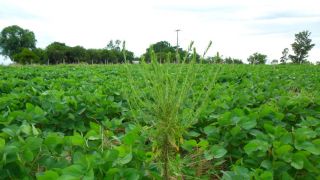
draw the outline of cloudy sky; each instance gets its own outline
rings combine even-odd
[[[315,46],[310,53],[309,59],[313,61],[320,61],[320,9],[316,0],[236,0],[113,0],[7,0],[0,0],[0,30],[7,26],[16,25],[34,32],[37,40],[37,46],[43,48],[55,41],[63,42],[70,46],[82,45],[86,48],[104,48],[111,39],[126,40],[127,49],[133,51],[137,56],[141,55],[150,44],[163,40],[169,41],[173,46],[177,43],[175,29],[181,29],[179,36],[179,44],[185,49],[193,39],[200,54],[205,48],[210,40],[214,41],[208,55],[213,56],[218,51],[225,57],[230,57],[245,59],[256,51],[268,55],[269,60],[280,58],[282,50],[287,47],[292,51],[290,44],[294,42],[294,34],[307,29],[312,32],[311,37]]]

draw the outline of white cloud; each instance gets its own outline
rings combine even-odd
[[[29,29],[35,32],[39,47],[45,47],[53,41],[60,41],[72,46],[81,45],[87,48],[104,48],[110,39],[116,39],[126,40],[128,49],[134,51],[136,55],[141,55],[150,44],[165,39],[175,46],[176,40],[175,28],[181,29],[179,42],[182,47],[187,47],[191,40],[195,41],[196,48],[202,53],[210,39],[214,43],[209,53],[212,57],[218,50],[222,55],[241,58],[245,60],[248,56],[256,51],[267,54],[270,60],[279,58],[283,49],[290,46],[294,39],[294,34],[303,30],[309,30],[313,33],[312,38],[317,45],[310,53],[310,59],[316,60],[320,58],[319,36],[320,28],[320,17],[316,0],[307,0],[303,2],[296,0],[271,0],[267,1],[251,0],[241,0],[237,1],[227,0],[150,0],[138,0],[134,1],[126,0],[109,1],[99,0],[70,0],[66,1],[60,0],[53,1],[45,0],[40,1],[36,0],[1,0],[0,7],[10,8],[10,13],[5,11],[0,16],[0,29],[13,24]]]

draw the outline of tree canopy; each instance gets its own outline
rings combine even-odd
[[[182,60],[188,62],[193,58],[195,58],[197,62],[200,62],[200,55],[196,53],[194,55],[191,49],[185,50],[177,46],[173,46],[167,41],[160,41],[150,45],[146,50],[146,51],[140,58],[134,56],[134,53],[124,48],[125,42],[117,39],[109,41],[104,48],[93,48],[87,49],[79,45],[75,46],[69,46],[62,42],[54,42],[50,44],[45,48],[36,48],[36,39],[34,33],[28,29],[24,29],[16,25],[12,25],[4,28],[1,32],[0,37],[0,55],[8,57],[13,61],[17,63],[24,64],[36,63],[43,64],[77,63],[101,64],[114,63],[124,63],[126,58],[130,63],[134,60],[139,60],[143,57],[146,62],[150,62],[152,52],[156,56],[158,61],[162,63],[167,62],[175,63]],[[311,32],[307,31],[303,31],[295,34],[295,42],[291,44],[294,54],[289,54],[289,49],[285,48],[282,52],[282,56],[280,58],[280,63],[285,64],[289,60],[297,64],[306,63],[309,51],[315,46],[310,38]],[[218,52],[212,57],[204,57],[204,63],[227,64],[243,64],[242,60],[230,57],[224,58]],[[254,53],[247,59],[250,64],[265,64],[268,56],[260,53]],[[277,64],[275,60],[271,64]]]
[[[308,38],[311,34],[311,32],[307,31],[303,31],[296,34],[295,35],[295,42],[291,45],[294,52],[294,55],[289,55],[289,56],[293,63],[299,64],[304,63],[307,61],[308,54],[311,49],[316,45],[314,44],[312,44],[312,39]]]
[[[19,53],[25,48],[31,50],[35,49],[36,45],[36,41],[35,36],[33,32],[26,29],[24,29],[16,25],[12,25],[14,26],[9,26],[5,28],[1,31],[0,38],[0,47],[1,53],[2,55],[10,57],[11,60],[15,61],[14,56],[14,55]]]
[[[267,60],[267,55],[265,55],[257,52],[249,56],[247,60],[249,63],[250,64],[265,64]]]

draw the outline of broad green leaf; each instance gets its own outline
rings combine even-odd
[[[250,155],[254,152],[257,151],[266,152],[268,150],[269,146],[268,142],[262,141],[263,140],[254,139],[256,140],[251,140],[249,143],[244,146],[244,149],[247,154]]]
[[[300,144],[296,144],[296,147],[298,150],[303,149],[315,155],[320,155],[320,148],[315,145],[312,142],[306,141]]]
[[[232,125],[233,124],[231,118],[231,112],[227,112],[223,114],[218,118],[218,121],[219,125],[224,126]]]
[[[83,146],[85,142],[84,138],[80,135],[78,134],[74,134],[76,135],[70,136],[69,137],[71,141],[71,144],[75,146]]]
[[[187,135],[191,137],[197,137],[201,135],[201,134],[195,131],[191,131],[187,132]]]
[[[22,154],[25,161],[28,162],[33,160],[34,158],[34,156],[31,150],[27,149],[25,150],[24,150]]]
[[[100,134],[99,135],[96,131],[92,130],[90,130],[86,133],[85,138],[87,138],[89,140],[97,140],[101,139]]]
[[[212,125],[208,125],[210,126],[206,126],[204,129],[204,133],[208,136],[210,136],[218,132],[218,131],[217,127],[216,127]]]
[[[58,145],[63,143],[63,136],[60,135],[56,133],[51,133],[45,138],[44,143],[44,144],[50,148],[51,149],[55,148]]]
[[[231,129],[231,134],[234,136],[238,135],[241,131],[241,128],[238,126],[236,126]]]
[[[264,171],[260,176],[261,180],[273,180],[273,173],[269,171]]]
[[[6,140],[0,137],[0,152],[4,149],[5,145],[6,142],[4,141]]]
[[[182,145],[182,146],[185,150],[189,151],[189,152],[193,150],[193,148],[197,147],[197,142],[195,140],[191,139],[191,140],[184,141]]]
[[[63,169],[62,172],[63,175],[66,175],[72,177],[77,177],[79,178],[85,174],[84,170],[86,170],[80,165],[72,165],[68,167]]]
[[[199,147],[204,150],[205,149],[208,147],[209,143],[207,140],[204,140],[202,138],[198,144]]]
[[[117,164],[124,165],[128,163],[132,160],[132,153],[131,152],[129,153],[123,157],[120,157],[116,160]]]
[[[267,169],[267,170],[272,168],[272,162],[269,160],[266,160],[262,161],[262,162],[260,166],[266,169]]]
[[[38,173],[37,176],[37,180],[55,180],[59,178],[59,174],[54,171],[50,170],[47,170],[49,171],[45,171],[44,173]]]
[[[275,149],[275,152],[280,156],[281,156],[290,152],[293,150],[292,146],[288,145],[284,145],[280,146],[280,147]]]
[[[309,128],[305,127],[297,129],[296,129],[294,133],[297,140],[301,140],[302,141],[316,137],[317,133],[316,135],[316,132]]]
[[[215,159],[216,158],[220,158],[224,156],[226,153],[227,155],[227,150],[225,149],[221,146],[217,145],[213,145],[210,149],[211,152]]]
[[[240,127],[246,130],[252,129],[252,128],[256,127],[257,123],[255,119],[251,119],[248,117],[243,117],[238,124]]]
[[[43,140],[42,138],[34,137],[28,137],[25,142],[26,142],[25,146],[31,150],[40,150],[40,148],[42,145]]]
[[[133,145],[136,139],[137,141],[138,137],[138,136],[135,131],[130,131],[130,132],[126,134],[123,138],[123,142],[128,145]]]
[[[292,166],[297,169],[302,169],[304,164],[304,159],[303,155],[299,154],[298,155],[297,153],[293,155],[292,158],[291,166]]]

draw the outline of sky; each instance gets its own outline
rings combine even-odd
[[[268,60],[279,59],[284,48],[289,48],[292,54],[291,44],[295,41],[294,35],[304,30],[308,30],[312,33],[310,37],[316,45],[309,54],[309,60],[315,62],[320,60],[320,9],[316,0],[236,0],[113,0],[5,0],[0,0],[0,30],[11,25],[16,25],[34,32],[37,40],[37,47],[44,48],[54,41],[63,42],[70,46],[80,45],[86,48],[104,48],[110,40],[125,40],[127,49],[134,52],[136,56],[142,55],[150,44],[165,40],[175,47],[176,43],[176,29],[180,29],[179,36],[179,46],[186,49],[192,40],[200,55],[205,49],[211,39],[213,43],[207,55],[212,57],[218,52],[224,57],[240,58],[245,61],[250,55],[256,52],[268,55]],[[0,57],[0,63],[3,62],[4,57]]]

